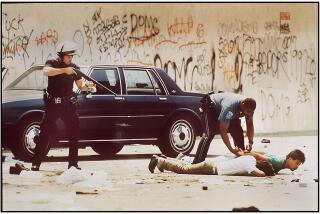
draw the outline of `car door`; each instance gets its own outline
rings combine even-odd
[[[150,69],[140,68],[122,68],[120,71],[124,81],[124,93],[123,110],[127,116],[126,119],[125,134],[126,138],[144,140],[156,140],[159,136],[164,124],[172,103],[168,102],[168,96],[167,94],[154,73]]]
[[[121,82],[118,69],[114,67],[94,67],[89,73],[90,77],[94,79],[111,91],[104,90],[97,87],[97,91],[92,94],[79,96],[80,106],[79,110],[80,126],[80,138],[82,141],[91,140],[102,141],[116,139],[121,139],[123,136],[123,130],[121,129],[123,122],[122,104],[123,98],[121,95]]]

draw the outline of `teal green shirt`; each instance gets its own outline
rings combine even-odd
[[[285,168],[285,164],[286,158],[284,157],[271,155],[267,155],[267,161],[272,164],[273,167],[276,173],[277,173],[281,170]]]

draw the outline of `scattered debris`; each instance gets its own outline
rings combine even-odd
[[[78,188],[83,188],[87,191],[89,189],[100,189],[98,190],[112,189],[112,185],[110,181],[107,180],[107,176],[106,172],[102,171],[97,171],[93,172],[85,170],[79,170],[74,167],[71,167],[71,168],[62,173],[56,180],[56,183],[60,184],[71,185]]]
[[[9,171],[10,174],[14,174],[19,175],[23,170],[30,171],[30,169],[26,168],[21,162],[17,162],[16,164],[15,162],[15,166],[10,166]]]
[[[86,180],[82,172],[74,167],[71,167],[71,168],[62,173],[56,180],[57,183],[62,184],[67,184],[65,185],[71,184],[82,181]]]
[[[4,160],[5,162],[6,156],[1,156],[1,160],[3,164]]]
[[[208,187],[206,186],[202,186],[202,190],[208,190]]]
[[[230,182],[237,182],[235,180],[227,179],[226,179],[223,181]]]
[[[261,143],[270,143],[270,140],[268,139],[264,139],[264,137],[261,141]]]
[[[301,180],[299,179],[295,179],[291,180],[291,182],[299,182]]]
[[[97,190],[93,191],[95,192],[88,192],[76,191],[76,195],[94,195],[98,194]]]
[[[252,211],[261,211],[259,209],[253,206],[249,206],[251,207],[243,207],[237,208],[233,208],[232,211],[240,212],[241,211],[245,212]]]
[[[314,179],[315,182],[318,182],[318,179]]]
[[[145,184],[145,182],[141,181],[136,181],[135,184]],[[162,183],[161,181],[160,183]],[[159,183],[159,182],[158,181],[158,183]]]

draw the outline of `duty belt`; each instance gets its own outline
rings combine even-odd
[[[48,98],[50,101],[54,101],[55,104],[59,104],[67,102],[70,102],[70,99],[74,96],[59,97],[54,97],[48,94]]]

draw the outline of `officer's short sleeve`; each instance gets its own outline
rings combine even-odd
[[[227,108],[222,108],[220,114],[218,118],[219,121],[224,123],[228,125],[229,125],[229,124],[233,117],[234,113],[232,112],[230,107],[225,107]]]
[[[76,81],[81,79],[81,77],[77,72],[77,75],[74,75],[74,80]],[[75,65],[73,67],[78,70],[80,70],[80,67],[79,67]]]
[[[47,60],[45,63],[45,67],[54,67],[54,63],[53,60]]]

